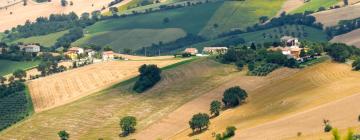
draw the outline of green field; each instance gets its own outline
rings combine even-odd
[[[72,44],[76,46],[80,46],[84,47],[88,44],[93,44],[101,46],[111,46],[114,50],[119,51],[120,51],[125,48],[130,48],[134,50],[149,46],[153,43],[157,43],[161,42],[165,43],[176,40],[177,39],[186,35],[186,32],[181,29],[171,28],[167,28],[169,29],[137,29],[123,30],[119,30],[111,32],[97,33],[92,35],[88,35]]]
[[[319,11],[317,10],[321,7],[328,8],[335,5],[341,1],[339,0],[312,0],[308,2],[304,4],[304,5],[293,11],[290,13],[302,13],[306,11]]]
[[[37,36],[26,38],[19,39],[15,41],[11,42],[14,43],[20,42],[27,43],[38,43],[43,46],[46,47],[50,47],[54,45],[58,38],[59,38],[68,32],[69,31],[60,31],[62,32],[58,32],[46,35],[41,36]]]
[[[247,27],[251,26],[259,22],[259,17],[263,16],[267,16],[270,18],[276,15],[280,9],[285,0],[247,0],[242,2],[240,1],[228,1],[222,4],[222,5],[215,13],[211,19],[208,23],[202,30],[200,33],[200,35],[208,37],[214,37],[219,34],[229,31],[234,28],[239,29],[243,29]],[[216,29],[214,26],[216,23],[218,26]]]
[[[305,40],[317,42],[322,41],[327,41],[327,37],[326,33],[321,30],[315,28],[302,25],[284,25],[286,26],[282,26],[264,30],[237,35],[231,36],[209,41],[203,43],[195,44],[192,46],[197,48],[202,49],[202,47],[209,46],[220,43],[226,39],[233,37],[243,38],[246,42],[249,46],[251,42],[260,43],[271,42],[275,42],[279,41],[282,36],[293,36],[297,37],[301,40]],[[282,30],[282,33],[279,31]],[[304,37],[304,33],[306,34]]]
[[[14,72],[15,70],[20,69],[27,69],[35,66],[39,64],[39,62],[37,61],[25,61],[21,62],[5,60],[0,60],[0,76],[6,75]]]

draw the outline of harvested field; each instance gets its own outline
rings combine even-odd
[[[356,4],[354,5],[353,5],[341,8],[330,10],[320,12],[312,14],[314,16],[315,16],[317,21],[323,24],[325,25],[323,26],[332,26],[336,25],[339,21],[344,20],[354,19],[360,17],[360,4]]]
[[[331,42],[337,42],[344,43],[349,45],[353,45],[357,47],[360,47],[360,29],[358,29],[353,31],[352,31],[348,33],[337,36],[332,39]]]
[[[236,81],[231,84],[239,85],[248,91],[249,97],[247,102],[239,107],[222,112],[220,116],[212,119],[211,124],[209,129],[203,133],[190,137],[191,130],[187,128],[187,122],[191,116],[185,116],[182,129],[180,128],[176,131],[172,131],[172,133],[178,133],[170,139],[212,139],[212,133],[219,133],[224,131],[227,126],[234,126],[238,128],[234,139],[247,139],[251,140],[264,139],[283,139],[296,136],[297,132],[302,132],[304,135],[315,132],[323,132],[323,129],[319,129],[322,124],[322,117],[333,119],[337,124],[344,123],[343,125],[339,125],[339,127],[350,127],[355,120],[356,122],[356,117],[352,120],[348,117],[354,117],[354,114],[359,113],[357,110],[351,109],[351,106],[357,106],[356,100],[350,100],[354,102],[347,102],[349,109],[342,105],[343,100],[336,103],[337,100],[348,97],[355,97],[360,91],[359,81],[360,77],[360,73],[356,72],[352,72],[350,67],[345,64],[338,64],[329,62],[325,62],[302,70],[285,78],[272,80],[269,83],[261,84],[255,81],[246,80],[247,82]],[[276,122],[272,125],[272,121],[278,120],[284,118],[291,118],[299,113],[307,111],[308,110],[315,110],[307,112],[313,112],[312,116],[318,116],[307,119],[303,116],[299,115],[296,121],[290,121],[283,122],[279,125],[284,127],[278,127]],[[338,108],[333,111],[327,108],[323,110],[315,108],[321,108],[332,102],[342,107],[342,113],[334,113]],[[201,110],[197,110],[197,112],[208,112],[208,105]],[[221,95],[217,95],[217,98],[204,99],[209,101],[216,99],[220,100]],[[176,119],[170,113],[168,120]],[[221,94],[222,89],[219,91],[208,94]],[[251,87],[248,83],[259,85]],[[154,134],[162,132],[153,131]],[[319,115],[319,113],[324,113],[324,115]],[[168,123],[165,121],[159,123]],[[301,126],[299,130],[297,126]]]
[[[283,12],[289,13],[293,11],[294,10],[295,10],[300,7],[304,4],[304,0],[287,0],[283,5],[281,10],[279,11],[278,15],[279,15]]]
[[[221,85],[238,76],[245,75],[236,71],[233,65],[228,65],[220,64],[212,60],[200,58],[191,62],[164,70],[162,74],[162,79],[157,85],[147,92],[140,94],[136,94],[128,90],[135,83],[132,81],[125,82],[107,90],[86,97],[69,104],[35,114],[28,119],[4,131],[0,132],[0,140],[19,139],[24,139],[29,140],[42,138],[48,140],[58,140],[56,133],[60,130],[67,130],[71,135],[71,139],[82,140],[95,140],[101,138],[106,140],[121,139],[118,135],[120,129],[118,124],[121,117],[128,115],[132,115],[137,117],[138,123],[137,130],[140,131],[151,124],[162,118],[182,105]]]
[[[113,61],[89,65],[84,67],[79,68],[56,74],[46,77],[30,81],[28,84],[31,96],[33,101],[35,112],[39,112],[53,108],[76,100],[86,96],[90,94],[104,89],[114,84],[124,80],[128,79],[137,75],[139,67],[144,64],[156,64],[161,67],[167,66],[167,65],[182,61],[181,59],[174,59],[172,60],[142,61]]]
[[[68,13],[73,11],[79,15],[83,13],[84,12],[91,12],[95,10],[100,10],[103,6],[107,7],[108,3],[109,3],[113,0],[73,0],[74,5],[72,6],[62,7],[60,3],[60,1],[55,1],[44,3],[37,3],[31,0],[28,0],[28,5],[24,7],[22,3],[20,3],[15,5],[7,8],[5,9],[0,9],[0,32],[13,27],[24,24],[27,20],[33,21],[38,17],[46,17],[52,14]],[[131,1],[132,0],[125,0],[120,4],[125,4]]]

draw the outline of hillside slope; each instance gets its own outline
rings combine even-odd
[[[341,8],[329,10],[319,12],[312,14],[315,18],[316,16],[316,20],[321,23],[325,25],[323,26],[332,26],[336,25],[339,21],[343,20],[347,20],[354,19],[360,17],[360,4],[357,4],[353,5]]]
[[[353,45],[357,47],[360,47],[360,37],[359,39],[360,33],[360,29],[356,29],[358,30],[354,30],[348,33],[337,36],[336,36],[330,41],[333,42],[337,42],[344,43],[349,45]]]
[[[211,139],[213,132],[218,133],[224,131],[226,127],[232,125],[238,128],[235,139],[282,139],[296,136],[297,132],[301,132],[305,134],[316,132],[321,132],[322,119],[319,120],[319,117],[332,118],[339,123],[344,122],[341,118],[347,118],[347,115],[354,115],[357,110],[343,110],[347,113],[341,113],[327,112],[326,116],[321,115],[315,118],[303,119],[295,121],[291,126],[291,120],[278,124],[285,127],[277,127],[277,123],[270,123],[271,125],[261,127],[262,124],[273,121],[326,104],[337,100],[346,97],[360,93],[360,88],[359,84],[360,74],[357,72],[352,72],[349,66],[345,64],[338,64],[329,62],[325,62],[305,69],[284,79],[277,80],[273,80],[266,85],[250,88],[245,84],[241,82],[234,82],[233,85],[239,85],[247,90],[249,94],[249,98],[247,102],[239,107],[225,111],[218,117],[212,120],[209,130],[201,134],[191,137],[191,139],[199,138],[200,139]],[[179,130],[179,134],[175,135],[172,139],[190,139],[189,135],[192,131],[188,129]],[[349,119],[349,123],[345,123],[340,127],[346,127],[343,125],[350,125],[354,120]],[[348,104],[357,105],[355,102],[348,102]],[[297,122],[302,123],[299,127],[296,126]],[[315,116],[322,112],[315,112]],[[246,129],[255,127],[255,128],[247,131]],[[220,99],[221,95],[218,95],[217,99]],[[252,81],[247,83],[257,83]],[[207,109],[201,112],[207,112]],[[259,126],[258,130],[255,126]],[[303,117],[299,116],[299,119]]]
[[[127,81],[112,88],[87,97],[72,103],[43,112],[37,113],[30,118],[0,133],[0,140],[19,139],[35,139],[58,140],[57,132],[64,129],[71,134],[71,139],[82,140],[97,139],[101,138],[108,139],[119,139],[119,118],[128,115],[133,115],[137,117],[138,121],[138,125],[137,130],[140,131],[149,125],[163,117],[185,103],[199,96],[229,80],[230,79],[239,75],[232,65],[224,65],[208,59],[201,59],[169,69],[163,71],[162,75],[163,79],[152,89],[142,94],[137,94],[129,91],[135,81]]]
[[[60,73],[37,79],[29,81],[28,84],[29,90],[33,101],[34,107],[35,112],[39,112],[53,108],[76,100],[91,94],[92,93],[102,90],[112,85],[121,81],[126,80],[135,76],[138,75],[138,69],[141,65],[146,64],[155,64],[162,67],[182,61],[182,59],[170,59],[168,60],[158,60],[136,61],[112,61],[94,64]]]

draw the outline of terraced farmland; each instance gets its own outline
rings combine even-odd
[[[138,69],[141,65],[146,64],[156,64],[161,67],[167,66],[167,65],[182,61],[181,59],[167,59],[169,60],[128,61],[115,61],[95,64],[61,73],[46,77],[30,81],[28,84],[30,92],[33,102],[35,111],[39,112],[62,105],[71,102],[95,92],[99,91],[108,87],[123,80],[125,80],[135,76],[138,74]]]

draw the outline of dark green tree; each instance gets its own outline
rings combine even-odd
[[[13,73],[14,77],[20,79],[18,80],[22,80],[22,78],[26,77],[27,74],[26,73],[24,70],[19,69],[17,70]]]
[[[125,116],[127,117],[123,117],[120,122],[120,126],[122,130],[122,136],[127,136],[131,133],[135,132],[136,128],[135,130],[135,127],[137,124],[136,118],[132,116]]]
[[[248,96],[245,90],[242,89],[238,86],[234,86],[236,87],[232,87],[228,89],[224,92],[223,98],[222,100],[226,108],[227,107],[233,107],[237,106],[244,101],[245,101],[245,100]]]
[[[70,134],[68,133],[64,130],[58,132],[58,136],[60,137],[60,140],[68,140],[70,138]]]
[[[357,58],[352,64],[353,71],[354,70],[358,70],[356,71],[360,70],[360,58]]]
[[[117,7],[110,7],[109,9],[113,16],[117,16],[118,11],[119,12]]]
[[[208,127],[210,123],[209,119],[210,119],[209,115],[205,113],[200,113],[193,115],[192,119],[189,122],[190,128],[191,128],[193,132],[199,131],[200,133],[205,127],[205,129],[208,128]]]
[[[148,89],[152,87],[158,82],[161,80],[161,69],[159,68],[155,65],[147,65],[143,64],[139,69],[140,74],[139,78],[135,84],[133,88],[133,90],[139,93],[141,93]]]
[[[221,106],[221,102],[217,101],[218,100],[213,100],[215,101],[212,101],[210,105],[210,109],[211,115],[218,116],[220,114]]]

